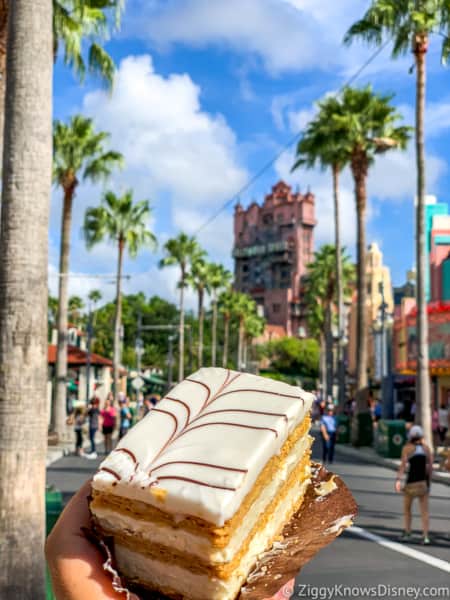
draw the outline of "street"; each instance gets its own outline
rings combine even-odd
[[[353,587],[348,597],[359,598],[365,595],[356,588],[383,585],[376,597],[393,597],[399,587],[404,586],[423,588],[427,586],[450,586],[450,486],[433,482],[430,500],[430,527],[432,546],[423,547],[420,542],[420,522],[416,506],[414,513],[413,528],[416,534],[411,544],[395,544],[402,530],[402,497],[394,492],[395,471],[368,463],[356,458],[343,457],[337,446],[337,462],[332,469],[341,476],[352,491],[359,505],[359,514],[355,524],[355,531],[347,531],[330,546],[324,550],[304,568],[297,582],[295,598],[340,598],[344,592],[340,585]],[[68,456],[57,461],[48,468],[48,482],[61,490],[66,501],[94,471],[100,461]],[[375,541],[364,539],[365,531],[394,542],[394,549],[384,547]],[[314,443],[313,457],[320,460],[320,444]],[[399,552],[410,549],[419,553],[416,558]],[[388,586],[396,587],[388,594]]]

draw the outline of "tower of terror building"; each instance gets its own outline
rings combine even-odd
[[[309,192],[305,194],[294,193],[291,187],[281,180],[272,188],[272,192],[266,196],[262,206],[253,201],[246,210],[238,203],[235,208],[234,221],[234,244],[233,255],[235,262],[235,288],[252,296],[258,306],[259,313],[266,318],[269,325],[275,325],[283,328],[286,335],[292,336],[301,335],[303,324],[301,309],[301,279],[306,273],[307,265],[313,260],[315,216],[315,206],[314,195]]]

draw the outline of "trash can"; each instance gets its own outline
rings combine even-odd
[[[404,420],[380,420],[377,427],[375,445],[377,454],[389,458],[400,458],[402,449],[406,441],[406,424]]]
[[[350,443],[350,419],[348,415],[342,414],[336,415],[337,426],[337,430],[336,443],[343,444]]]
[[[373,442],[373,424],[371,412],[362,412],[357,414],[353,417],[351,431],[351,441],[353,445],[357,447],[362,446],[372,446]]]
[[[48,535],[56,522],[63,509],[63,501],[61,492],[52,487],[47,487],[45,495],[46,505],[46,535]],[[46,581],[46,600],[56,600],[52,590],[49,574],[47,568]]]

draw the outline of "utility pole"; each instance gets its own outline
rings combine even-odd
[[[90,403],[89,402],[90,392],[90,378],[91,356],[91,345],[93,330],[93,317],[92,310],[90,310],[89,313],[87,328],[86,356],[86,404]]]
[[[173,342],[175,338],[176,337],[172,334],[168,336],[168,361],[167,359],[168,365],[168,388],[169,392],[172,387],[173,383]]]

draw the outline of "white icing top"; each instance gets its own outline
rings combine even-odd
[[[313,396],[296,387],[265,378],[218,368],[202,368],[178,385],[141,421],[120,441],[117,447],[103,462],[93,481],[94,489],[142,501],[174,514],[196,516],[221,526],[235,514],[267,462],[278,453],[291,432],[303,419],[311,407]]]

